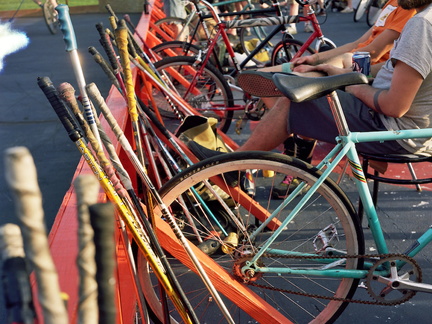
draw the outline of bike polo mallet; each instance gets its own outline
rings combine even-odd
[[[2,275],[1,282],[3,293],[3,298],[7,316],[7,323],[22,324],[33,324],[36,319],[33,303],[32,294],[29,278],[28,268],[23,245],[23,241],[20,228],[15,224],[9,223],[0,227],[0,244],[1,258],[3,263],[2,268]]]
[[[98,142],[102,145],[101,141],[94,118],[93,110],[92,110],[90,101],[88,98],[85,87],[86,83],[83,72],[77,49],[77,44],[73,26],[70,18],[69,11],[69,6],[61,4],[55,8],[59,15],[60,28],[63,34],[63,38],[65,42],[66,46],[66,50],[70,55],[75,76],[77,81],[83,107],[84,107],[84,112],[90,126]]]
[[[138,246],[149,259],[149,261],[155,273],[164,285],[164,287],[169,294],[170,299],[179,310],[185,323],[195,323],[190,318],[188,312],[184,310],[184,305],[181,299],[173,289],[165,274],[160,267],[154,252],[149,249],[150,245],[146,237],[138,223],[134,214],[119,196],[109,178],[105,173],[97,162],[92,152],[86,145],[84,141],[82,132],[74,118],[66,107],[64,102],[60,100],[59,95],[56,89],[48,77],[38,78],[38,85],[44,93],[66,130],[70,139],[75,144],[98,179],[100,184],[111,202],[115,204],[121,217],[126,224],[131,234],[136,241]]]
[[[68,315],[59,285],[57,272],[51,256],[45,226],[41,194],[37,180],[37,174],[33,159],[27,148],[23,147],[14,147],[6,150],[5,155],[5,167],[6,181],[14,197],[16,213],[20,221],[24,245],[25,253],[35,274],[38,290],[38,300],[43,312],[44,323],[49,324],[68,324]]]

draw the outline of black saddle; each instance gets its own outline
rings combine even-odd
[[[326,95],[337,89],[342,89],[347,86],[358,84],[367,84],[368,80],[365,75],[357,72],[352,72],[333,76],[317,77],[305,77],[294,74],[280,73],[275,73],[273,76],[273,81],[280,92],[294,102],[300,102],[315,99]]]

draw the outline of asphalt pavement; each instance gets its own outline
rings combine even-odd
[[[44,95],[37,85],[37,77],[48,76],[56,85],[67,81],[77,88],[69,54],[65,50],[62,34],[50,35],[41,17],[35,18],[17,18],[12,23],[12,27],[25,32],[31,41],[26,48],[6,57],[4,69],[0,72],[0,151],[15,146],[25,146],[31,151],[38,171],[39,184],[42,192],[47,228],[51,227],[65,193],[70,186],[74,172],[80,158],[80,154],[67,135]],[[409,239],[415,238],[432,223],[430,203],[431,194],[428,190],[418,194],[414,189],[389,186],[382,186],[383,193],[380,202],[381,219],[387,235],[392,238],[391,247],[403,250]],[[388,307],[351,304],[336,323],[430,323],[428,308],[431,300],[428,294],[419,294],[403,305]],[[79,14],[72,17],[86,82],[96,82],[103,95],[107,96],[110,85],[104,74],[86,49],[92,45],[102,52],[98,42],[99,36],[95,27],[95,23],[102,22],[108,26],[107,14]],[[369,28],[364,20],[354,23],[351,14],[329,13],[326,21],[322,26],[324,34],[338,45],[354,40],[364,33]],[[5,181],[3,157],[0,161],[0,225],[9,222],[16,223],[13,200]],[[431,253],[420,254],[419,262],[423,267],[423,273],[426,281],[431,281]],[[230,134],[240,143],[248,137],[247,131],[238,136],[231,130]],[[304,40],[310,35],[303,32],[303,26],[299,25],[297,39]],[[0,308],[0,324],[5,323],[4,315]],[[356,297],[360,297],[364,293],[361,288]],[[138,20],[139,15],[131,15],[132,19]],[[369,251],[373,252],[373,246],[368,244]],[[351,199],[356,199],[355,193]]]

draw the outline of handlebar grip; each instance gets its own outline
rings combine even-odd
[[[61,4],[55,8],[58,13],[58,17],[60,24],[60,28],[63,34],[63,38],[65,42],[66,46],[66,51],[70,52],[77,49],[77,44],[74,30],[70,17],[69,12],[69,8],[67,5]]]
[[[65,103],[61,100],[57,91],[50,79],[47,77],[38,77],[38,84],[41,89],[50,103],[66,130],[70,138],[74,143],[83,137],[81,130],[79,128],[77,123],[65,105]]]

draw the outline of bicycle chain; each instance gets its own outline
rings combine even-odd
[[[403,299],[393,302],[387,302],[373,301],[353,299],[334,297],[308,293],[298,291],[283,289],[255,283],[256,282],[247,282],[246,284],[259,288],[272,290],[274,291],[278,291],[295,295],[309,297],[319,299],[331,300],[361,304],[384,306],[392,306],[401,304],[407,301]],[[285,256],[269,254],[265,254],[262,256],[267,257],[289,258],[296,259],[321,259],[324,257],[327,259],[345,259],[354,258],[358,259],[363,258],[379,258],[398,257],[407,259],[413,263],[417,267],[419,271],[419,281],[421,281],[422,275],[421,269],[417,262],[412,258],[408,256],[401,254],[393,254],[364,255],[354,255],[346,256],[341,255],[327,256]]]

